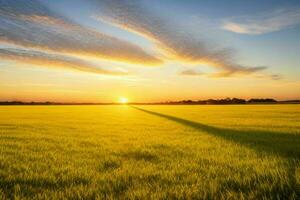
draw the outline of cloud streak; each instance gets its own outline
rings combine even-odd
[[[242,34],[257,35],[264,34],[277,31],[295,26],[300,23],[300,8],[295,8],[293,9],[280,9],[265,13],[261,13],[255,16],[246,16],[236,17],[229,19],[225,20],[222,26],[222,29],[236,33]]]
[[[124,75],[127,73],[120,71],[112,71],[104,69],[98,66],[88,62],[75,58],[62,55],[55,54],[51,54],[35,51],[29,50],[25,50],[10,48],[0,48],[0,58],[4,60],[11,60],[38,66],[42,66],[52,68],[60,68],[78,71],[93,73],[99,74],[116,75]]]
[[[257,72],[263,70],[264,70],[268,67],[260,66],[262,67],[257,67],[245,68],[244,70],[234,71],[235,72],[229,71],[221,71],[211,74],[207,74],[195,69],[190,69],[184,70],[179,73],[180,75],[197,76],[201,76],[206,74],[207,75],[210,77],[218,78],[221,77],[230,77],[240,75],[245,75]],[[276,77],[275,76],[279,76],[278,75],[274,75],[274,79],[274,81]]]
[[[29,0],[25,2],[20,0],[16,0],[12,1],[0,1],[0,42],[5,43],[10,43],[29,48],[34,48],[39,50],[84,55],[92,56],[105,59],[147,65],[161,65],[163,61],[150,54],[140,47],[123,40],[117,38],[91,29],[80,25],[48,9],[37,1]]]
[[[129,31],[139,34],[152,41],[167,55],[169,59],[178,60],[182,62],[189,63],[208,65],[216,68],[223,73],[224,76],[229,76],[235,74],[250,74],[266,68],[264,67],[250,67],[241,65],[235,62],[232,49],[209,45],[208,42],[195,37],[184,31],[184,27],[179,26],[173,22],[161,16],[156,15],[142,5],[139,1],[119,0],[105,0],[103,1],[89,0],[98,3],[100,10],[99,9],[98,19],[117,26]]]
[[[204,73],[193,69],[186,69],[188,70],[184,70],[179,73],[180,75],[193,76],[200,76],[204,75]]]

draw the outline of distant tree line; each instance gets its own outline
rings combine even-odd
[[[263,99],[257,99],[251,98],[253,99],[248,100],[237,98],[227,98],[223,99],[217,99],[199,100],[194,101],[192,100],[175,101],[165,102],[161,104],[185,104],[190,105],[188,104],[195,105],[219,105],[238,104],[244,104],[269,103],[277,103],[279,102],[274,99],[269,98]]]
[[[110,105],[115,103],[72,103],[56,102],[31,102],[15,101],[3,101],[1,102],[0,100],[0,105],[100,105],[104,104],[103,105],[109,104]]]
[[[0,101],[0,105],[49,105],[52,103],[48,102],[30,102],[14,101],[2,101],[1,103]]]
[[[252,99],[248,100],[248,103],[277,103],[277,101],[273,99],[267,98],[265,99]]]
[[[220,105],[241,104],[274,104],[278,103],[283,104],[300,104],[300,100],[296,100],[278,101],[274,99],[270,98],[253,98],[248,100],[237,98],[226,98],[222,99],[218,99],[198,100],[188,100],[176,101],[172,101],[153,103],[128,103],[131,104],[135,104],[146,105],[144,104],[152,105],[156,105],[160,104],[165,105]],[[52,102],[32,102],[12,101],[1,101],[0,105],[109,105],[120,104],[118,103],[74,103]]]

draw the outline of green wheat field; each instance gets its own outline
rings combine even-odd
[[[300,105],[272,105],[192,106],[152,106],[110,105],[112,106],[0,106],[0,199],[300,199]]]

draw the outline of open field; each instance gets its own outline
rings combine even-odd
[[[300,105],[259,105],[237,106],[141,106],[122,106],[0,106],[0,199],[104,199],[124,198],[135,199],[292,199],[300,199]]]

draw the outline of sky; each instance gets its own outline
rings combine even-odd
[[[300,99],[300,0],[254,0],[250,1],[230,0],[185,0],[57,0],[0,0],[0,101],[43,101],[66,102],[116,102],[121,98],[127,98],[132,102],[151,102],[172,101],[189,99],[194,100],[231,97],[244,98],[274,98],[280,100]]]

